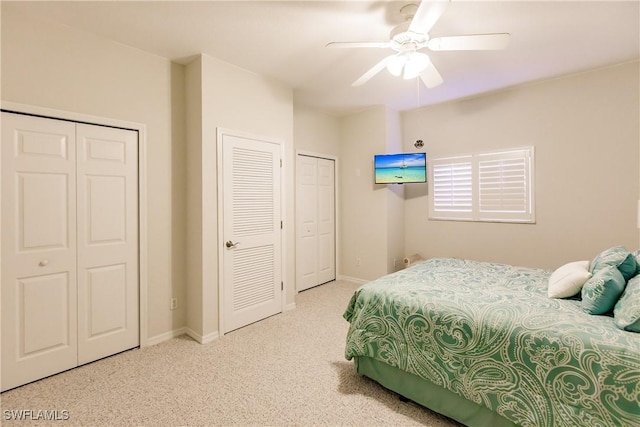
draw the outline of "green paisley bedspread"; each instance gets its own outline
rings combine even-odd
[[[432,259],[365,284],[355,292],[344,315],[350,323],[345,354],[349,360],[357,356],[366,356],[420,377],[481,405],[522,426],[640,426],[640,334],[623,331],[615,327],[612,317],[588,315],[581,310],[579,301],[547,298],[547,283],[550,271],[455,259]]]

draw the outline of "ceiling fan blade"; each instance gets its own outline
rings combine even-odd
[[[506,33],[498,33],[494,34],[488,34],[461,36],[439,37],[429,40],[427,46],[430,50],[437,51],[475,50],[498,50],[506,48],[509,42],[510,34]]]
[[[374,42],[376,41],[365,41],[363,42],[332,42],[328,43],[325,47],[330,48],[390,48],[390,42],[386,41]]]
[[[377,74],[383,70],[386,66],[388,61],[396,55],[389,55],[375,65],[359,78],[354,82],[353,82],[351,86],[355,87],[363,85],[365,83]]]
[[[445,11],[448,6],[450,0],[423,0],[420,4],[412,20],[408,30],[420,34],[427,34]]]
[[[432,88],[437,86],[443,83],[443,79],[431,61],[430,60],[426,68],[418,75],[427,88]]]

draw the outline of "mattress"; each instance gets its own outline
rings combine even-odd
[[[640,334],[620,330],[613,323],[613,317],[589,315],[583,312],[579,300],[560,300],[547,298],[547,284],[551,271],[458,259],[438,258],[429,260],[371,282],[358,289],[351,299],[344,316],[350,322],[345,353],[347,358],[369,358],[412,375],[491,411],[516,425],[527,426],[596,426],[640,425]]]

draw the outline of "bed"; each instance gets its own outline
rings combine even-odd
[[[347,336],[345,357],[354,360],[357,372],[374,380],[394,392],[469,426],[640,426],[640,334],[623,330],[613,324],[613,316],[587,314],[582,310],[580,298],[552,299],[547,296],[550,271],[459,259],[437,258],[428,260],[363,285],[353,295],[344,314],[350,326]]]

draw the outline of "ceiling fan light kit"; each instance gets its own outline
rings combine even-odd
[[[412,51],[414,52],[406,52],[395,55],[390,58],[386,65],[387,69],[393,76],[401,76],[405,79],[412,79],[417,77],[426,69],[430,62],[429,57],[423,53]]]
[[[400,76],[407,60],[406,56],[400,54],[397,55],[393,56],[386,62],[386,68],[392,75],[397,77]]]
[[[426,54],[417,52],[412,52],[408,58],[405,64],[403,75],[403,79],[412,79],[417,77],[428,67],[430,63],[430,59]]]
[[[424,0],[418,4],[411,3],[404,6],[399,10],[406,20],[392,29],[390,35],[390,40],[386,42],[377,41],[351,42],[331,42],[326,47],[335,48],[390,48],[396,52],[384,58],[355,81],[351,86],[361,86],[385,68],[394,76],[401,76],[405,79],[411,79],[419,77],[426,87],[431,88],[440,84],[444,81],[427,54],[418,51],[424,48],[434,51],[483,50],[497,50],[506,48],[511,36],[507,33],[484,34],[430,38],[429,31],[446,10],[450,0]]]

